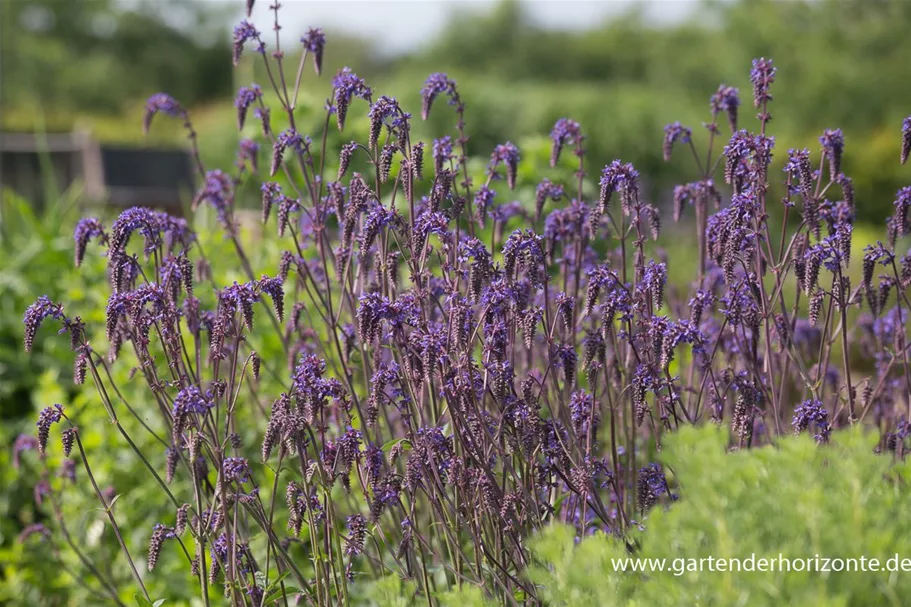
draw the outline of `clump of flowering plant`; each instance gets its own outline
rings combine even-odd
[[[199,286],[212,280],[190,223],[147,208],[128,209],[107,229],[96,219],[83,220],[76,232],[76,265],[98,245],[106,247],[110,290],[101,349],[79,317],[67,317],[62,306],[40,297],[25,315],[27,350],[43,321],[56,320],[71,335],[79,379],[93,384],[108,416],[170,504],[169,518],[151,530],[147,561],[150,570],[174,551],[196,578],[204,604],[222,592],[236,605],[285,604],[293,594],[316,606],[350,602],[362,577],[392,573],[414,582],[429,603],[441,586],[475,584],[505,604],[536,600],[538,589],[525,578],[528,534],[555,520],[573,525],[580,536],[598,531],[623,538],[657,505],[678,498],[672,477],[645,455],[680,427],[705,423],[729,424],[732,450],[772,443],[787,432],[813,432],[822,446],[837,427],[871,420],[885,430],[881,448],[902,454],[907,433],[909,377],[906,325],[911,256],[897,253],[898,240],[910,231],[911,191],[899,191],[887,241],[863,252],[863,281],[852,286],[849,273],[855,201],[851,179],[842,172],[845,139],[838,129],[823,132],[818,152],[790,150],[783,175],[785,190],[780,229],[772,226],[775,138],[768,133],[775,69],[770,59],[755,60],[751,74],[759,129],[743,129],[738,90],[724,85],[711,97],[703,153],[693,130],[675,122],[664,131],[663,154],[668,161],[690,151],[698,171],[693,182],[675,187],[673,218],[694,214],[699,259],[688,294],[669,288],[669,261],[649,257],[662,229],[661,212],[648,198],[636,167],[617,159],[587,180],[584,126],[566,117],[553,125],[551,167],[570,151],[577,168],[568,180],[557,168],[537,182],[534,201],[497,204],[520,180],[521,149],[509,141],[493,148],[481,184],[469,173],[464,101],[449,76],[433,73],[423,85],[421,116],[452,111],[455,130],[428,143],[413,139],[413,114],[344,67],[332,80],[325,125],[345,132],[347,116],[360,111],[370,120],[368,137],[329,150],[329,130],[311,136],[298,131],[294,114],[299,85],[286,82],[278,36],[273,52],[246,20],[235,28],[235,64],[252,45],[264,64],[282,113],[273,117],[257,84],[240,88],[235,103],[241,129],[251,109],[262,125],[257,139],[244,139],[233,174],[202,166],[189,113],[163,93],[149,100],[144,127],[158,114],[179,118],[188,130],[202,184],[193,205],[212,207],[237,257],[244,282],[205,285],[217,295],[207,304]],[[258,150],[271,150],[269,180],[262,185],[263,221],[285,248],[274,277],[255,272],[240,236],[234,202],[245,171],[256,170]],[[143,453],[118,420],[126,405],[110,371],[127,348],[138,363],[136,380],[146,384],[147,407],[164,427],[159,453]],[[91,479],[77,429],[59,408],[39,417],[36,447],[43,455],[53,425],[65,421],[64,452],[76,446]],[[260,357],[247,338],[262,325],[275,332],[290,365]],[[262,409],[259,445],[245,444],[238,425],[250,393]],[[313,28],[302,40],[301,70],[309,56],[320,73],[326,36]],[[865,377],[851,364],[852,342],[874,358],[874,367]],[[263,369],[279,379],[281,390],[263,395],[258,380]],[[113,527],[119,529],[106,497],[94,486]],[[848,316],[863,305],[870,309],[852,326]],[[98,571],[98,583],[116,596],[111,580]]]

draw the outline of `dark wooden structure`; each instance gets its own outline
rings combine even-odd
[[[103,204],[115,207],[144,206],[164,208],[177,213],[192,196],[194,184],[193,166],[188,152],[181,150],[170,150],[100,143],[84,132],[40,135],[12,133],[0,133],[0,187],[9,187],[30,201],[39,204],[46,200],[48,179],[53,178],[59,192],[81,181],[85,203]]]

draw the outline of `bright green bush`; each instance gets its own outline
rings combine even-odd
[[[778,446],[726,454],[726,432],[721,428],[685,429],[673,435],[660,459],[676,473],[681,499],[665,511],[654,509],[630,536],[630,547],[601,534],[576,542],[572,528],[554,526],[537,539],[534,548],[538,563],[529,573],[549,604],[573,606],[728,606],[837,605],[841,606],[904,605],[911,590],[911,571],[777,572],[674,572],[618,573],[612,560],[630,557],[665,559],[669,570],[676,563],[691,563],[710,556],[718,558],[779,558],[877,558],[883,568],[891,557],[911,559],[911,520],[905,514],[911,501],[905,487],[910,477],[908,464],[874,453],[876,438],[857,429],[836,433],[830,446],[820,447],[808,436],[785,439]]]

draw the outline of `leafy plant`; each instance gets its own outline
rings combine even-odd
[[[674,473],[684,499],[668,508],[652,510],[626,542],[599,533],[579,541],[573,528],[555,525],[541,533],[531,545],[538,563],[529,573],[548,605],[608,606],[661,605],[902,605],[911,585],[900,566],[911,552],[908,519],[895,515],[908,507],[909,466],[874,453],[878,437],[860,428],[838,432],[830,445],[820,449],[808,436],[785,438],[773,446],[728,454],[726,433],[716,426],[699,429],[682,429],[669,440],[660,460]],[[621,571],[620,561],[661,562],[666,570]],[[861,570],[860,558],[878,559],[879,571]],[[740,559],[744,562],[722,571],[717,560]],[[793,560],[792,570],[782,569],[780,557]],[[756,570],[758,559],[767,559],[766,571]]]

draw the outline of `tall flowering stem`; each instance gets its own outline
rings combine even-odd
[[[104,412],[162,493],[160,523],[147,529],[149,569],[172,557],[186,558],[205,605],[216,588],[237,604],[265,605],[268,601],[349,604],[365,578],[390,572],[412,581],[428,604],[441,585],[476,584],[496,602],[538,601],[538,589],[522,575],[528,564],[527,538],[553,520],[573,524],[579,534],[604,533],[631,541],[651,511],[687,497],[672,473],[646,458],[680,427],[711,422],[728,425],[731,450],[771,444],[787,432],[812,433],[824,449],[833,431],[872,416],[883,430],[880,450],[902,456],[909,431],[907,326],[911,257],[896,248],[911,231],[911,188],[899,191],[884,242],[852,256],[854,190],[842,167],[847,148],[841,130],[826,130],[816,151],[795,149],[778,162],[769,123],[775,70],[770,60],[756,60],[750,73],[759,126],[740,115],[739,91],[723,84],[710,97],[705,133],[673,121],[653,138],[666,160],[696,167],[691,181],[673,188],[673,220],[694,222],[699,261],[690,286],[674,283],[680,263],[657,249],[669,228],[647,180],[634,165],[617,158],[589,178],[583,124],[561,117],[550,130],[551,154],[543,167],[509,141],[486,151],[484,172],[470,167],[465,106],[454,80],[439,72],[417,86],[425,121],[455,111],[455,130],[425,142],[413,140],[411,108],[372,89],[348,67],[331,78],[321,133],[307,133],[297,108],[303,68],[310,57],[319,75],[326,41],[321,29],[305,33],[295,82],[286,82],[278,3],[273,3],[273,42],[244,21],[235,32],[235,58],[263,62],[268,86],[247,85],[235,97],[238,129],[246,129],[233,171],[201,170],[195,212],[211,209],[237,258],[206,260],[190,221],[147,209],[127,209],[107,228],[97,219],[82,220],[74,233],[76,265],[96,254],[107,258],[109,291],[103,328],[66,314],[63,306],[40,296],[24,315],[26,349],[32,349],[50,325],[70,334],[77,383],[92,384],[103,407],[80,411],[83,427]],[[262,149],[271,150],[270,179],[260,189],[263,222],[283,251],[277,260],[248,254],[234,204]],[[24,469],[31,449],[44,459],[64,412],[52,406],[39,414],[36,436],[16,442],[14,460]],[[174,99],[156,95],[149,103],[145,126],[158,114],[190,120]],[[64,456],[76,449],[97,495],[103,500],[76,431],[60,437]],[[780,234],[772,234],[770,192],[779,179],[785,193]],[[119,385],[118,365],[134,365],[139,396]],[[863,267],[860,285],[849,281],[852,258]],[[869,369],[852,365],[855,350],[874,361]],[[46,483],[35,488],[43,505],[54,505]],[[345,143],[334,149],[330,129],[346,130]]]

